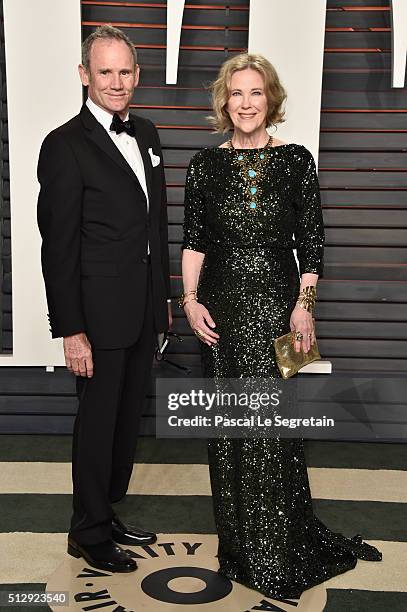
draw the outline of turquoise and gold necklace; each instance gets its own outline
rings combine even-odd
[[[259,196],[261,195],[261,188],[258,183],[264,178],[265,163],[266,156],[262,149],[271,147],[273,142],[273,136],[270,136],[268,141],[264,147],[262,147],[256,157],[250,156],[247,151],[237,149],[233,146],[231,138],[227,143],[228,148],[233,149],[235,153],[234,162],[240,166],[246,185],[246,193],[248,197],[248,206],[251,211],[259,210],[260,204]]]

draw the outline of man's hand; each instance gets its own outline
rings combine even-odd
[[[91,346],[85,333],[82,332],[68,337],[64,337],[63,342],[66,366],[68,370],[79,376],[91,378],[93,375],[93,362]]]

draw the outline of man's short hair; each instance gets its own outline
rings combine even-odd
[[[90,54],[92,45],[97,40],[114,40],[123,41],[128,47],[132,54],[134,62],[134,69],[137,64],[137,52],[129,37],[121,30],[108,24],[99,27],[84,40],[82,44],[82,64],[88,73],[89,72],[90,66]]]

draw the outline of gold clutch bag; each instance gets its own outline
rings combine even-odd
[[[296,352],[294,346],[294,336],[295,332],[290,331],[289,333],[275,339],[273,345],[274,343],[277,364],[283,378],[286,379],[294,375],[304,366],[312,362],[321,358],[316,340],[310,347],[310,350],[306,354],[302,349],[298,352]],[[315,321],[313,318],[314,328],[315,326]]]

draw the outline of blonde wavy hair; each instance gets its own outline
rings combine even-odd
[[[268,103],[268,111],[266,117],[266,127],[270,127],[271,125],[284,122],[284,111],[282,107],[287,95],[285,90],[281,83],[277,73],[273,66],[264,56],[257,54],[242,53],[227,60],[221,67],[217,79],[209,86],[212,96],[212,100],[213,114],[207,118],[214,128],[215,132],[224,133],[233,130],[234,126],[226,109],[227,104],[230,97],[230,84],[232,76],[236,71],[242,70],[250,68],[260,73],[264,80],[265,92]]]

